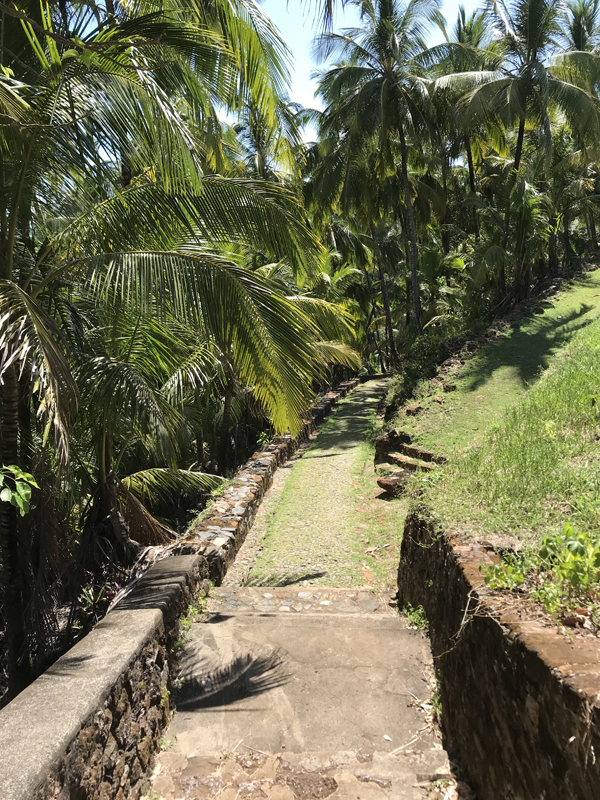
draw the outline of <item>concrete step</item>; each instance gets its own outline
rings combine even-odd
[[[239,798],[266,798],[270,800],[309,800],[313,798],[336,798],[340,800],[419,800],[429,796],[425,790],[428,783],[452,777],[447,757],[442,749],[420,749],[414,745],[398,753],[341,751],[289,753],[263,753],[239,747],[240,751],[209,756],[190,754],[184,757],[173,752],[167,752],[161,756],[160,769],[151,782],[153,791],[165,800],[179,800],[183,798],[217,798],[224,800]]]
[[[208,603],[208,610],[211,615],[246,614],[329,615],[340,615],[345,616],[349,614],[386,616],[397,617],[397,605],[392,599],[393,592],[375,593],[361,588],[347,589],[300,587],[294,585],[279,587],[219,587],[212,590]]]
[[[180,662],[181,667],[173,697],[177,710],[165,737],[166,750],[160,755],[152,788],[164,800],[267,798],[271,800],[308,800],[313,798],[422,800],[426,795],[421,783],[447,776],[449,766],[438,735],[431,723],[430,689],[433,672],[428,640],[421,632],[408,629],[400,616],[375,610],[331,613],[249,612],[232,607],[207,615],[207,622],[194,624]],[[239,590],[244,601],[264,593],[282,602],[278,588],[249,587]],[[360,591],[321,589],[334,601],[342,595],[360,607]],[[211,601],[230,603],[229,593]],[[286,593],[302,591],[296,587],[282,587]]]
[[[434,471],[437,465],[411,457],[399,452],[390,452],[379,458],[387,463],[393,464],[414,472],[419,471]]]

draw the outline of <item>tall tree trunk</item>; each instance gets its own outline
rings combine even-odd
[[[556,244],[557,246],[557,239],[555,231],[556,222],[555,218],[551,221],[548,245],[548,269],[549,275],[553,277],[558,274],[558,261]]]
[[[448,210],[449,206],[447,194],[447,182],[448,160],[447,154],[444,148],[442,155],[442,180],[444,201],[445,203],[444,214],[442,220],[442,247],[444,255],[448,255],[450,247],[448,228]]]
[[[376,227],[372,220],[370,226],[374,249],[379,273],[383,303],[385,312],[387,336],[389,345],[389,350],[391,362],[393,367],[397,366],[399,361],[394,339],[390,308],[382,257]]]
[[[229,431],[231,420],[231,411],[234,392],[234,385],[233,380],[229,377],[225,389],[223,413],[219,443],[218,469],[220,474],[224,476],[228,465],[229,441]]]
[[[593,211],[589,210],[587,217],[589,221],[590,238],[592,247],[595,252],[598,248],[597,233],[595,221]]]
[[[469,185],[471,193],[476,197],[476,192],[475,175],[472,151],[469,136],[465,137],[465,146],[467,157],[469,177]],[[477,214],[477,210],[473,207],[473,214],[476,240],[479,241],[479,219]]]
[[[520,164],[522,153],[524,140],[525,124],[525,117],[522,117],[519,123],[519,125],[515,155],[514,167],[514,171],[518,171]]]
[[[28,472],[32,471],[33,451],[33,442],[31,409],[30,386],[31,386],[29,369],[26,369],[19,381],[19,391],[18,422],[20,442],[19,453],[19,466],[24,470]]]
[[[423,329],[421,319],[421,307],[419,290],[417,264],[418,262],[416,229],[411,194],[411,189],[408,174],[408,157],[406,143],[403,127],[401,123],[398,128],[401,148],[401,169],[409,231],[411,247],[410,248],[410,262],[412,282],[412,295],[413,313],[417,335],[423,335]]]
[[[31,668],[26,630],[22,586],[22,574],[18,533],[16,508],[7,502],[0,502],[0,547],[2,555],[2,575],[4,594],[4,606],[8,668],[8,684],[9,696],[13,697],[29,684],[31,677]],[[13,364],[5,370],[0,388],[2,403],[1,444],[2,464],[6,466],[18,465],[18,380],[16,368]]]
[[[522,117],[519,124],[516,149],[512,175],[514,176],[519,169],[522,153],[524,139],[525,123],[525,117]],[[510,188],[509,190],[505,213],[505,231],[503,244],[503,248],[506,253],[510,236],[511,213],[510,206]],[[499,279],[499,292],[502,299],[506,294],[506,276],[504,260],[501,267]]]
[[[564,265],[565,269],[569,268],[571,260],[571,256],[573,252],[571,245],[570,234],[569,229],[570,223],[570,219],[566,213],[563,218],[563,228],[564,250]]]

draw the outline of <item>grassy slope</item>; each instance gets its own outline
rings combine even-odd
[[[454,522],[491,533],[509,533],[521,540],[560,529],[567,519],[579,529],[596,532],[600,524],[600,454],[598,446],[600,429],[600,318],[575,335],[572,341],[524,398],[505,413],[497,426],[493,427],[481,442],[458,457],[443,481],[433,493],[436,504]]]
[[[421,401],[428,409],[416,418],[396,419],[398,426],[414,430],[420,443],[452,454],[451,461],[440,476],[423,480],[429,487],[428,496],[437,513],[451,526],[507,544],[539,537],[542,533],[559,530],[566,519],[582,528],[595,529],[600,523],[600,461],[597,456],[600,404],[600,360],[600,304],[600,271],[586,274],[569,290],[561,293],[544,315],[530,317],[511,327],[494,342],[481,348],[452,381],[457,384],[457,391],[444,394],[446,402],[441,408],[427,396]]]
[[[418,443],[450,454],[482,436],[499,419],[502,412],[524,395],[527,389],[550,363],[554,355],[583,327],[600,314],[600,270],[587,274],[574,282],[573,287],[555,296],[543,315],[532,315],[513,324],[494,342],[480,348],[461,370],[458,377],[450,377],[457,386],[457,391],[444,394],[445,403],[441,406],[431,400],[431,390],[424,391],[420,400],[427,410],[424,414],[410,418],[401,413],[394,423],[399,427],[414,432]]]

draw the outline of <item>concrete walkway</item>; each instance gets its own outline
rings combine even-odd
[[[433,674],[427,638],[408,627],[390,603],[390,593],[375,593],[369,586],[345,587],[346,577],[354,574],[353,550],[355,533],[345,530],[354,510],[349,473],[368,450],[363,438],[384,385],[359,387],[342,406],[331,423],[285,480],[291,482],[298,467],[303,466],[293,483],[273,489],[280,494],[269,529],[268,555],[273,574],[286,575],[285,585],[237,586],[231,581],[212,593],[206,622],[194,624],[183,657],[175,701],[177,709],[147,797],[180,800],[266,798],[273,800],[308,800],[327,797],[340,798],[415,800],[429,796],[430,782],[449,776],[449,767],[431,713],[430,695]],[[291,531],[291,521],[279,520],[277,508],[286,489],[295,494],[283,509],[304,508],[308,524]],[[246,563],[243,571],[256,579],[261,572]],[[337,586],[322,585],[330,573]],[[338,567],[336,552],[346,566]],[[319,529],[315,520],[326,520]]]

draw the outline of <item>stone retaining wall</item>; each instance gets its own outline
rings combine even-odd
[[[278,467],[291,457],[301,444],[307,441],[309,436],[332,411],[340,399],[362,382],[357,378],[342,383],[334,390],[324,395],[320,402],[312,408],[299,433],[293,437],[289,434],[273,438],[263,451],[256,452],[236,474],[233,481],[211,506],[209,513],[191,526],[178,552],[202,554],[208,560],[211,579],[216,585],[220,585],[229,567],[234,561],[253,523],[257,511]]]
[[[170,716],[167,686],[170,672],[169,648],[173,638],[177,636],[178,620],[193,598],[208,593],[208,563],[199,555],[168,558],[154,565],[127,596],[86,636],[0,712],[0,799],[9,800],[135,800],[141,796],[147,770],[151,765]]]
[[[406,520],[398,577],[400,605],[423,606],[429,621],[432,650],[440,684],[446,746],[468,769],[470,780],[480,800],[597,800],[600,796],[600,642],[594,638],[560,636],[556,629],[534,621],[522,621],[513,614],[494,610],[494,598],[485,585],[479,567],[497,558],[480,545],[445,533],[422,511],[410,514]]]
[[[261,452],[257,452],[240,470],[205,518],[193,525],[177,554],[154,565],[131,591],[94,629],[0,712],[0,800],[136,800],[141,796],[145,780],[170,717],[169,702],[170,646],[178,634],[178,621],[194,597],[207,595],[209,576],[219,584],[242,544],[277,467],[290,457],[334,408],[338,401],[361,381],[354,379],[343,383],[319,401],[296,436],[275,437]]]

